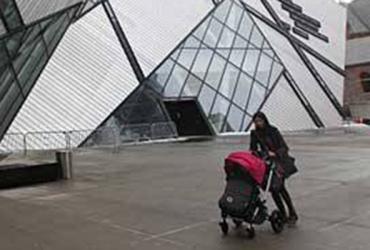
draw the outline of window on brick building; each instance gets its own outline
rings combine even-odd
[[[361,77],[361,82],[364,92],[370,92],[370,72],[363,72],[362,74],[361,72],[360,79]]]

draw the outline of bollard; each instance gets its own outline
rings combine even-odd
[[[68,150],[63,150],[65,151],[59,151],[56,153],[56,157],[59,164],[61,168],[61,177],[66,180],[71,179],[72,179],[73,176],[72,151]]]

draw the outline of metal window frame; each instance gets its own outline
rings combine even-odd
[[[238,32],[240,29],[242,25],[243,19],[246,14],[244,10],[242,8],[241,10],[241,14],[239,22],[236,31],[233,31],[235,36],[232,42],[231,48],[226,62],[227,62],[224,72],[226,71],[228,65],[232,65],[238,69],[239,71],[235,80],[235,84],[234,88],[232,92],[231,98],[227,98],[230,100],[230,104],[226,112],[225,117],[224,123],[222,125],[220,132],[222,133],[225,128],[226,125],[233,105],[240,110],[244,118],[244,110],[240,109],[237,105],[234,104],[234,99],[236,92],[237,89],[239,85],[239,81],[242,74],[242,70],[241,68],[244,64],[249,45],[249,41],[247,41],[247,47],[244,52],[240,68],[230,63],[230,58],[235,44],[238,37]],[[220,89],[222,85],[222,81],[221,83],[218,90],[216,91],[220,92]],[[233,0],[233,5],[239,6],[234,2]],[[229,27],[226,25],[227,21],[226,19],[225,26],[225,27]],[[250,33],[254,32],[253,31],[253,25],[251,31]]]
[[[289,72],[287,68],[282,61],[279,56],[271,45],[269,41],[266,37],[253,18],[252,15],[258,18],[260,17],[253,15],[253,13],[249,12],[249,10],[242,0],[239,0],[240,3],[242,3],[246,10],[249,14],[254,24],[261,33],[265,40],[271,48],[275,55],[278,60],[283,67],[283,69],[284,75],[289,84],[292,88],[297,97],[317,127],[324,127],[324,125],[320,118],[309,102],[307,98],[297,84],[294,79]],[[252,123],[252,120],[249,125],[246,127],[250,127]],[[266,98],[265,102],[266,102],[269,96],[269,94]],[[259,19],[262,21],[264,20]]]
[[[203,41],[204,41],[211,26],[211,21],[216,19],[215,15],[212,15],[207,26],[207,28],[202,38],[202,40],[200,41],[198,38],[193,35],[189,36],[189,38],[192,38],[198,40],[199,44],[198,48],[196,49],[196,53],[190,66],[188,72],[192,72],[192,68],[193,69],[196,62],[202,46],[203,44],[201,41]],[[182,95],[186,85],[188,78],[189,80],[190,74],[188,74],[186,78],[179,94],[179,98],[181,98]],[[182,51],[186,48],[185,47],[186,41],[184,43],[184,48],[183,46]],[[223,32],[223,30],[220,31],[220,36],[222,36]],[[231,4],[229,11],[231,11],[232,7],[232,5]],[[212,55],[210,60],[212,60],[213,55]],[[217,44],[219,41],[218,39]]]
[[[180,47],[175,59],[174,60],[171,56],[165,63],[168,63],[166,62],[171,61],[173,64],[165,81],[163,85],[162,86],[161,84],[162,88],[160,93],[164,96],[165,96],[165,91],[171,78],[173,73],[174,73],[176,67],[176,63],[181,54],[184,48]],[[164,65],[163,63],[162,67]]]
[[[211,106],[208,116],[208,118],[210,117],[215,106],[218,94],[221,92],[219,91],[222,84],[223,79],[228,65],[228,61],[231,53],[231,50],[227,58],[224,58],[224,56],[217,53],[217,49],[216,49],[215,50],[211,59],[213,62],[214,57],[216,54],[220,57],[226,61],[224,62],[226,62],[224,66],[221,74],[220,79],[217,85],[216,94]],[[222,25],[222,29],[221,30],[217,41],[214,47],[217,48],[220,43],[224,33],[224,30],[227,28],[226,25]],[[227,14],[225,18],[225,23],[226,23],[230,16],[232,8],[233,8],[234,2],[230,0],[226,0],[226,1],[230,1],[231,3],[228,10]],[[207,75],[208,75],[210,67],[209,67],[206,74]],[[205,77],[204,80],[205,83],[207,78],[207,77]],[[230,98],[226,98],[227,101]],[[221,128],[223,127],[223,124],[222,123]],[[234,41],[233,39],[233,45],[234,43],[235,39]],[[235,35],[236,38],[236,33],[234,33]],[[225,118],[226,120],[226,115]],[[222,122],[224,123],[225,121]]]
[[[283,69],[280,73],[276,80],[275,81],[272,85],[270,91],[268,91],[264,99],[257,109],[259,111],[261,111],[264,106],[278,84],[284,73],[285,69]],[[245,132],[249,131],[253,123],[253,121],[251,121],[246,127]],[[242,130],[244,124],[245,116],[244,119],[240,130]],[[251,116],[250,116],[251,118],[253,117]]]
[[[186,71],[192,76],[201,82],[202,82],[202,87],[205,85],[213,91],[214,91],[216,95],[220,95],[226,99],[230,102],[234,102],[231,99],[221,92],[220,92],[214,87],[207,82],[203,80],[198,76],[189,71],[186,67],[179,63],[176,64],[185,71]],[[185,96],[182,98],[195,98],[193,97],[199,98],[200,92],[198,95],[190,96]],[[164,97],[162,98],[169,99],[178,99],[178,97]],[[243,108],[237,104],[234,103],[235,105],[236,106],[242,110],[243,110]]]
[[[243,69],[235,64],[235,63],[231,61],[223,55],[217,52],[217,49],[212,48],[208,45],[199,40],[207,49],[212,51],[215,54],[220,57],[228,63],[226,64],[230,64],[235,67],[239,69],[240,69],[240,71],[257,82],[261,87],[266,88],[266,86],[258,80],[256,79],[254,79],[253,75],[251,75]],[[250,51],[249,46],[252,43],[246,42],[248,43],[248,47],[244,49],[246,52]],[[263,49],[254,49],[260,51],[260,54]],[[209,70],[210,69],[207,69],[207,74]],[[266,55],[269,55],[265,53],[263,53]],[[254,46],[253,43],[252,46]],[[269,56],[270,58],[272,57],[270,56]],[[205,78],[204,81],[206,81]]]

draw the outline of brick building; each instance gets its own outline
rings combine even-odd
[[[354,0],[348,7],[348,24],[346,66],[346,71],[347,75],[346,79],[344,95],[344,103],[347,109],[350,110],[353,117],[361,117],[370,118],[370,1],[366,0]]]

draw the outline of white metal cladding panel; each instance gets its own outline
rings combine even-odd
[[[347,41],[346,62],[347,67],[348,66],[370,62],[370,36],[366,37],[353,39]]]
[[[343,104],[344,92],[344,82],[345,78],[341,75],[327,66],[327,65],[323,63],[314,57],[306,53],[307,56],[318,72],[324,80],[332,92],[336,97],[341,104]]]
[[[345,61],[346,24],[346,10],[344,7],[333,1],[327,0],[294,0],[293,2],[301,6],[302,6],[304,13],[320,21],[322,26],[320,32],[329,37],[329,44],[323,41],[310,35],[309,41],[294,34],[299,39],[336,64],[340,67],[344,69]],[[281,6],[281,2],[277,0],[269,0],[274,9],[278,14],[281,19],[293,26],[294,24],[287,11],[283,10]]]
[[[268,18],[272,21],[275,22],[265,7],[262,3],[261,0],[241,0],[244,2],[250,7],[257,11],[261,14]]]
[[[316,127],[296,95],[293,91],[284,77],[282,77],[277,85],[269,97],[262,110],[268,117],[271,123],[276,126],[283,131],[293,131],[311,129],[317,128]]]
[[[340,116],[320,87],[312,75],[302,61],[297,53],[286,38],[272,28],[256,18],[255,19],[258,25],[261,29],[284,64],[308,99],[314,109],[327,127],[331,127],[340,125],[342,120]]]
[[[211,0],[184,0],[180,1],[168,0],[127,0],[122,2],[122,0],[112,0],[110,1],[118,16],[129,40],[145,73],[149,74],[169,53],[200,21],[214,6]]]
[[[82,2],[82,0],[16,0],[19,9],[23,18],[23,19],[26,24],[30,23],[54,13],[65,8],[73,5],[77,3]]]
[[[37,83],[12,125],[9,132],[49,131],[95,129],[134,89],[138,83],[119,44],[102,7],[98,7],[75,24],[71,26]]]

